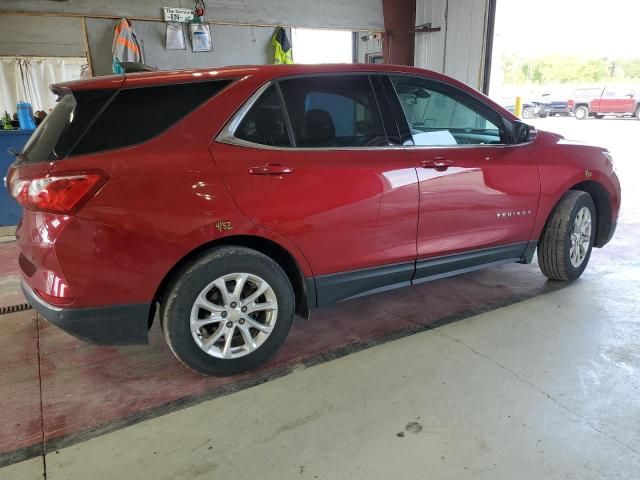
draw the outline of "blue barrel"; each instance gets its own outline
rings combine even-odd
[[[8,168],[15,159],[13,155],[8,153],[8,149],[12,148],[19,152],[22,151],[25,144],[33,132],[33,130],[0,130],[0,180],[4,179],[7,175]],[[0,182],[0,226],[16,226],[20,219],[22,214],[22,208],[11,196],[7,189]]]

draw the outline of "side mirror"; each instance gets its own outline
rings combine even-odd
[[[526,124],[520,121],[515,121],[513,128],[514,140],[516,144],[528,143],[534,140],[537,136],[537,130],[532,126]]]

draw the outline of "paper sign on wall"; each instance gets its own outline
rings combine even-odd
[[[166,39],[165,46],[166,50],[186,50],[186,45],[182,23],[174,22],[166,22]]]
[[[193,23],[189,25],[190,29],[190,35],[192,44],[192,48],[193,52],[207,52],[212,50],[212,41],[211,37],[210,28],[208,24],[193,24]]]
[[[185,23],[193,21],[195,17],[195,10],[191,9],[165,7],[163,8],[164,14],[164,21],[178,22]]]

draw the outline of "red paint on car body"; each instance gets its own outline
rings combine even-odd
[[[93,154],[73,156],[56,161],[14,166],[10,173],[10,181],[42,174],[56,175],[99,169],[110,177],[100,190],[73,216],[26,210],[17,234],[20,250],[35,272],[23,276],[27,284],[53,304],[73,308],[125,304],[151,303],[169,272],[192,252],[221,240],[256,238],[271,242],[290,254],[304,278],[411,261],[485,247],[537,240],[551,211],[568,188],[585,181],[585,169],[593,173],[589,180],[604,186],[611,203],[610,221],[615,224],[620,204],[620,185],[600,148],[571,143],[556,135],[542,132],[532,142],[521,145],[434,148],[406,146],[376,149],[286,150],[251,148],[215,142],[215,138],[240,107],[266,82],[286,76],[352,73],[409,74],[449,84],[483,103],[511,122],[517,118],[477,91],[444,75],[410,67],[375,65],[233,67],[205,70],[142,73],[61,84],[54,89],[60,92],[149,86],[231,78],[233,82],[157,137],[140,144]],[[250,175],[248,169],[272,164],[291,168],[294,173],[278,175]],[[423,167],[423,163],[442,158],[452,163],[446,171]],[[232,228],[220,231],[215,224],[226,221]]]

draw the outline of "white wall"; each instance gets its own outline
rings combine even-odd
[[[449,75],[477,89],[482,88],[485,50],[485,35],[488,11],[488,0],[417,0],[416,7],[416,25],[431,23],[433,27],[441,27],[441,32],[423,33],[416,34],[415,61],[416,66],[429,69]]]

